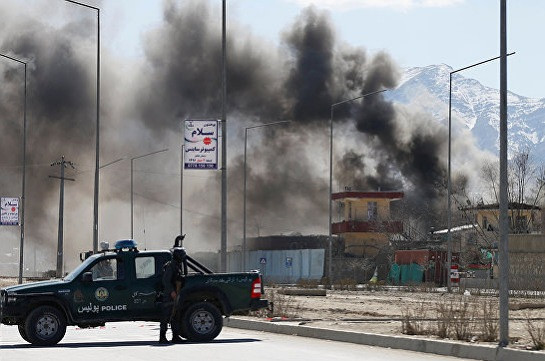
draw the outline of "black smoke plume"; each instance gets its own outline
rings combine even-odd
[[[289,232],[327,233],[329,170],[329,124],[332,104],[382,89],[395,87],[400,72],[387,54],[368,55],[364,49],[351,47],[339,41],[327,13],[309,6],[284,33],[280,49],[265,43],[231,21],[228,30],[228,131],[229,245],[237,244],[241,236],[242,217],[243,141],[246,127],[285,120],[291,123],[250,130],[248,139],[247,178],[248,236]],[[140,163],[136,173],[140,188],[138,199],[141,204],[137,218],[138,237],[151,239],[178,234],[179,150],[183,120],[187,118],[219,118],[221,114],[221,29],[219,9],[209,1],[180,1],[164,1],[163,23],[143,38],[145,58],[123,74],[116,69],[118,60],[105,52],[102,61],[102,158],[104,162],[122,156],[126,158],[167,147],[172,151]],[[0,45],[16,56],[30,60],[30,79],[28,163],[40,166],[30,167],[27,222],[30,238],[53,247],[56,243],[56,222],[58,183],[47,179],[47,174],[57,172],[48,165],[62,155],[79,164],[77,188],[74,184],[67,216],[74,225],[69,234],[76,239],[74,249],[80,250],[91,244],[92,194],[95,88],[94,23],[83,22],[56,29],[30,19],[4,25]],[[443,161],[445,133],[425,115],[412,113],[389,102],[383,93],[339,107],[334,115],[335,134],[345,134],[344,141],[335,140],[334,157],[335,192],[347,184],[361,190],[403,190],[416,201],[435,205],[442,196],[445,173]],[[186,172],[184,184],[184,226],[189,246],[218,248],[220,226],[219,172]],[[128,164],[102,173],[116,173],[103,182],[101,214],[111,214],[102,218],[101,239],[128,236]],[[2,136],[16,145],[20,132],[13,129],[13,118],[21,115],[18,89],[21,79],[13,68],[3,65],[0,107],[2,114]],[[6,168],[0,181],[3,188],[13,174]],[[145,220],[147,234],[141,232]]]

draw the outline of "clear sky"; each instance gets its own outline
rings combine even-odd
[[[229,23],[236,22],[244,26],[256,36],[278,43],[284,30],[293,23],[304,7],[311,5],[329,12],[339,39],[352,45],[365,48],[370,52],[386,51],[400,67],[424,66],[443,63],[458,69],[499,55],[499,33],[500,0],[227,0],[228,16]],[[545,0],[508,0],[508,50],[517,52],[508,59],[508,89],[520,95],[537,98],[545,98],[545,89],[543,85],[545,78],[545,49],[542,38],[545,33]],[[78,0],[101,8],[101,39],[103,46],[123,57],[137,57],[142,55],[140,40],[141,36],[162,21],[163,0]],[[81,16],[89,16],[90,12],[61,0],[0,0],[21,12],[38,11],[41,18],[50,20],[61,17],[66,22],[78,11]],[[489,86],[499,88],[499,62],[494,62],[464,71],[463,76],[472,77]],[[197,0],[216,4],[221,15],[221,0]],[[187,0],[172,0],[180,3]]]
[[[229,23],[234,21],[245,26],[255,35],[273,42],[279,42],[283,31],[293,22],[303,8],[311,4],[329,12],[339,39],[355,46],[363,47],[370,52],[387,51],[401,67],[422,66],[444,63],[456,69],[499,55],[499,33],[500,0],[227,0]],[[525,97],[545,98],[545,70],[544,64],[545,54],[542,39],[545,34],[545,0],[512,0],[508,2],[508,51],[517,51],[509,60],[508,68],[509,74],[508,89]],[[103,22],[103,43],[113,50],[132,57],[141,55],[140,36],[162,20],[162,0],[87,0],[101,7],[101,18]],[[494,62],[463,72],[464,76],[475,78],[488,86],[499,87],[499,62]],[[203,0],[215,4],[221,9],[221,0]]]

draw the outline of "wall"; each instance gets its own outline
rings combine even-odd
[[[344,218],[344,220],[357,220],[368,221],[368,202],[376,202],[377,206],[378,220],[384,220],[389,219],[390,213],[390,199],[378,198],[367,198],[363,199],[345,199],[341,202],[344,203],[344,210],[342,215]]]
[[[545,291],[545,235],[541,234],[510,234],[509,239],[510,289],[526,289],[540,291]]]
[[[375,257],[384,247],[388,246],[389,242],[387,234],[374,232],[354,232],[352,233],[345,233],[343,234],[345,246],[345,253],[359,257]]]
[[[247,270],[260,270],[266,283],[297,283],[300,279],[311,280],[321,280],[324,274],[325,258],[326,253],[324,249],[303,249],[301,250],[265,250],[251,251],[247,252]],[[242,270],[242,256],[241,252],[230,252],[228,255],[228,268],[231,273]]]

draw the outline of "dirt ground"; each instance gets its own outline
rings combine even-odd
[[[303,324],[307,326],[390,335],[402,335],[403,325],[409,323],[423,331],[410,337],[438,339],[438,309],[445,308],[463,309],[466,304],[465,317],[458,311],[447,313],[452,319],[463,318],[473,320],[462,324],[470,325],[465,342],[489,344],[497,344],[497,341],[487,342],[483,340],[482,329],[485,324],[486,315],[495,319],[489,324],[492,328],[497,327],[498,308],[497,297],[454,292],[450,294],[440,289],[426,289],[379,286],[370,289],[352,290],[327,290],[325,296],[291,295],[284,295],[286,288],[278,287],[266,287],[266,298],[274,303],[274,313],[264,312],[250,316],[277,322],[285,322]],[[541,336],[545,342],[545,297],[535,298],[510,297],[509,325],[510,347],[525,349],[532,349],[534,345],[528,331],[528,318],[536,331],[541,331]],[[17,280],[0,278],[0,287],[16,284]],[[492,311],[487,314],[481,310],[487,305],[492,306]],[[302,293],[313,292],[308,289],[303,289]],[[448,339],[457,339],[452,334]]]
[[[496,345],[497,341],[488,342],[483,340],[485,334],[483,328],[488,325],[488,330],[498,328],[498,298],[494,296],[471,295],[454,292],[450,294],[441,289],[411,290],[384,286],[372,289],[351,291],[341,290],[333,291],[327,290],[327,296],[283,295],[281,288],[268,289],[266,297],[275,303],[273,315],[259,315],[269,319],[273,322],[298,322],[307,326],[390,335],[403,335],[403,325],[411,324],[421,328],[423,333],[411,337],[439,339],[438,334],[438,309],[452,308],[456,310],[465,309],[465,317],[462,311],[447,311],[439,314],[443,315],[447,314],[452,318],[471,320],[464,322],[454,321],[451,327],[453,333],[462,325],[467,325],[465,330],[467,334],[464,342],[470,342]],[[540,330],[544,342],[545,340],[545,298],[518,298],[510,298],[509,325],[509,335],[512,347],[523,349],[533,349],[534,345],[528,331],[528,318],[535,330]],[[485,312],[484,307],[490,307],[489,312]],[[454,334],[447,339],[457,339]]]

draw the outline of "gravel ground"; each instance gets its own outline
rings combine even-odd
[[[497,319],[490,322],[491,327],[497,326],[498,308],[497,297],[454,293],[450,294],[441,289],[409,292],[396,288],[382,287],[375,290],[347,291],[327,291],[327,296],[287,296],[278,293],[279,289],[268,289],[267,297],[275,303],[275,312],[270,321],[277,322],[286,322],[297,320],[302,324],[312,327],[322,327],[343,330],[391,335],[403,335],[402,330],[403,320],[407,317],[415,324],[419,325],[426,331],[424,335],[414,335],[418,337],[437,339],[437,310],[441,305],[458,309],[467,304],[466,314],[472,314],[475,310],[477,319],[473,322],[458,322],[457,325],[470,325],[471,330],[466,342],[497,344],[497,341],[484,342],[481,329],[485,326],[484,306],[491,306],[491,311],[486,314]],[[523,349],[531,349],[533,345],[528,329],[528,319],[532,320],[532,325],[541,329],[545,342],[545,298],[511,298],[509,316],[511,346]],[[460,319],[460,312],[451,312],[444,313]]]

